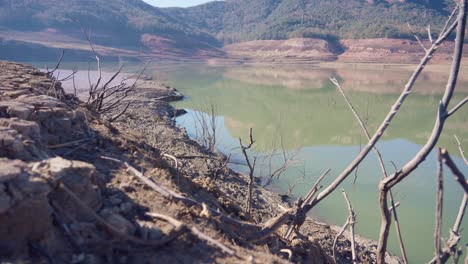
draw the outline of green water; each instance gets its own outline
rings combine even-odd
[[[249,128],[253,128],[256,141],[255,153],[261,155],[271,151],[273,142],[281,138],[285,149],[292,153],[300,148],[295,164],[278,180],[269,187],[280,192],[286,192],[289,184],[295,182],[306,170],[307,176],[305,181],[297,185],[293,193],[297,197],[306,193],[320,174],[328,168],[333,170],[325,182],[329,182],[341,172],[360,150],[360,145],[366,142],[359,127],[340,94],[328,80],[329,76],[338,78],[371,131],[375,130],[390,108],[411,72],[408,70],[382,66],[373,68],[361,69],[350,66],[342,68],[329,68],[305,66],[286,67],[268,66],[255,67],[247,66],[212,67],[203,65],[166,66],[154,66],[154,76],[180,90],[187,98],[176,106],[192,110],[200,109],[209,104],[216,105],[219,145],[220,150],[234,154],[234,159],[241,161],[237,147],[237,137],[247,138]],[[441,70],[425,73],[378,146],[382,153],[388,170],[393,171],[392,162],[401,168],[421,147],[431,132],[436,112],[436,106],[442,95],[446,75]],[[409,177],[394,190],[396,200],[402,202],[398,209],[404,238],[411,263],[425,263],[432,257],[434,220],[436,172],[436,159],[433,152],[428,159]],[[357,232],[367,238],[377,239],[379,224],[377,186],[381,174],[375,157],[371,153],[358,169],[356,184],[353,184],[354,172],[340,187],[346,190],[356,210],[358,219]],[[439,145],[450,151],[460,169],[466,174],[468,170],[460,157],[453,135],[457,135],[468,151],[468,107],[465,107],[448,121]],[[347,212],[341,192],[331,195],[313,210],[313,215],[331,224],[342,225],[346,218]],[[444,219],[444,237],[448,237],[448,231],[454,220],[462,197],[462,192],[446,169],[445,178]],[[468,95],[468,75],[464,71],[453,102],[457,102]],[[196,137],[193,110],[188,115],[178,118],[178,124],[187,128],[190,135]],[[390,250],[398,255],[399,251],[392,228]],[[468,232],[464,231],[461,245],[468,243]],[[264,176],[265,169],[258,169],[258,176]],[[463,229],[468,228],[466,220]]]

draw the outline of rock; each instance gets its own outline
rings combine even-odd
[[[23,174],[23,170],[25,166],[26,165],[22,162],[18,160],[12,160],[1,158],[0,161],[0,184],[2,183],[10,181],[19,177]],[[4,185],[2,184],[2,188],[4,188]]]
[[[37,123],[16,118],[12,118],[8,119],[0,119],[0,126],[11,128],[15,130],[20,134],[26,137],[30,138],[34,140],[39,140],[40,138],[40,129]]]
[[[123,213],[127,213],[132,212],[130,211],[134,208],[133,207],[132,203],[128,202],[124,203],[123,202],[120,206],[120,211]]]
[[[121,215],[116,213],[112,213],[108,214],[104,214],[103,217],[108,223],[117,229],[129,235],[133,235],[134,234],[136,230],[135,226]]]
[[[143,221],[138,221],[139,228],[139,232],[142,239],[149,240],[156,240],[160,239],[164,236],[164,232],[153,224],[154,223]]]
[[[63,183],[80,198],[81,201],[92,209],[97,210],[102,206],[102,198],[99,189],[94,182],[96,180],[95,169],[94,165],[79,161],[71,161],[58,157],[39,162],[31,165],[32,171],[43,175],[47,175],[51,182],[58,183],[59,179]],[[62,206],[68,209],[77,219],[82,221],[91,220],[89,215],[83,212],[77,204],[69,199],[69,195],[60,190],[56,190],[50,197],[61,202]]]

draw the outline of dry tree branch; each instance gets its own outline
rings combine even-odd
[[[252,128],[250,128],[249,137],[249,141],[250,139],[249,145],[243,145],[242,140],[239,136],[239,143],[244,157],[246,162],[249,169],[248,195],[246,202],[246,213],[250,213],[252,204],[252,194],[254,179],[254,175],[257,159],[255,156],[252,163],[247,152],[249,150],[250,150],[255,142],[253,138]]]
[[[435,219],[435,223],[434,242],[435,250],[434,255],[438,264],[441,264],[440,256],[441,250],[441,230],[442,226],[443,208],[443,159],[441,154],[441,150],[439,147],[438,151],[438,155],[437,184],[436,210]]]
[[[402,236],[397,212],[396,208],[397,206],[394,200],[393,193],[390,189],[389,194],[391,206],[393,208],[392,212],[394,217],[395,224],[395,228],[397,235],[399,243],[400,250],[403,258],[404,263],[408,263],[407,255]],[[371,139],[370,134],[367,127],[356,110],[347,96],[344,91],[337,79],[333,78],[329,78],[332,81],[344,98],[347,104],[357,120],[365,135],[368,141]],[[382,173],[383,178],[387,178],[388,176],[386,168],[384,163],[383,158],[380,152],[376,146],[374,146],[373,150],[377,157]]]
[[[49,71],[48,67],[46,67],[47,72],[45,73],[50,77],[52,76],[54,72],[58,70],[63,59],[65,54],[65,50],[62,50],[61,55],[53,70]]]
[[[455,106],[447,113],[447,116],[450,116],[458,110],[468,102],[468,97],[466,97]]]
[[[421,46],[424,51],[426,52],[428,51],[427,49],[422,42],[417,34],[408,22],[407,25],[407,26],[420,46]]]
[[[427,142],[421,149],[403,168],[392,175],[392,176],[382,180],[379,187],[379,199],[381,211],[381,226],[379,238],[379,243],[377,255],[377,263],[384,264],[390,225],[390,214],[388,210],[387,199],[388,191],[408,176],[423,162],[436,145],[444,127],[445,122],[449,116],[447,114],[447,108],[452,98],[457,82],[462,57],[466,23],[466,0],[461,0],[459,10],[457,21],[452,26],[457,24],[457,34],[451,70],[442,100],[439,105],[439,109],[437,115],[433,130]],[[446,33],[450,31],[449,29]]]
[[[101,159],[112,161],[124,165],[127,169],[127,170],[139,179],[143,183],[159,194],[168,199],[180,201],[188,206],[192,206],[198,208],[203,211],[208,210],[208,216],[205,214],[200,216],[214,218],[223,223],[223,227],[233,227],[257,234],[261,231],[261,227],[254,224],[247,223],[233,218],[222,213],[218,210],[211,209],[199,202],[193,199],[184,196],[176,192],[156,183],[147,177],[142,173],[134,167],[127,162],[122,161],[111,157],[100,156]]]
[[[455,177],[457,181],[461,186],[464,191],[464,195],[458,211],[457,217],[451,230],[449,238],[446,242],[445,246],[442,250],[439,256],[440,263],[446,263],[451,255],[458,256],[458,251],[457,247],[460,240],[460,227],[463,221],[463,220],[468,202],[468,183],[465,177],[454,163],[446,149],[442,149],[440,152],[440,155],[445,165],[451,170]],[[435,257],[428,263],[433,264],[437,263],[438,259],[439,258]]]
[[[454,135],[455,140],[456,140],[459,151],[461,156],[465,163],[465,165],[468,165],[468,161],[465,156],[465,153],[463,149],[460,141],[456,135]]]
[[[352,263],[355,264],[357,263],[357,256],[356,252],[355,239],[354,226],[356,222],[356,216],[355,212],[345,191],[342,188],[342,193],[347,204],[347,206],[349,214],[345,223],[340,230],[336,236],[334,240],[332,248],[334,262],[337,263],[336,259],[335,250],[337,242],[339,237],[342,236],[347,227],[349,226],[350,230],[350,237],[352,256]]]
[[[345,191],[343,189],[342,192],[347,204],[349,213],[349,220],[348,220],[350,228],[350,236],[352,255],[352,260],[353,264],[356,264],[357,262],[357,258],[355,242],[354,226],[356,222],[356,215],[354,210]]]
[[[429,25],[428,24],[427,29],[428,38],[431,44],[433,44],[434,41],[433,40],[431,29],[431,25]]]
[[[190,227],[180,221],[166,215],[155,213],[147,213],[149,216],[164,220],[179,228],[184,227],[190,230],[192,234],[198,238],[199,239],[208,242],[208,243],[217,247],[227,254],[236,256],[236,255],[235,251],[229,248],[220,242],[214,239],[202,232],[200,230],[193,226]]]

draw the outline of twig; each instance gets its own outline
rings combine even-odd
[[[335,251],[337,242],[339,237],[341,237],[346,229],[349,225],[349,219],[348,217],[345,223],[342,227],[338,233],[335,237],[332,248],[332,251],[334,262],[337,263],[336,258],[336,256]]]
[[[441,152],[442,159],[444,163],[448,166],[454,175],[456,180],[462,187],[465,193],[468,193],[468,184],[466,179],[464,175],[458,168],[451,158],[447,150],[443,149],[441,149],[440,154]]]
[[[94,139],[92,136],[91,138],[87,138],[73,141],[60,144],[52,145],[48,145],[47,148],[52,149],[64,148],[72,146],[74,146],[81,143],[90,141]]]
[[[195,227],[189,227],[185,224],[178,220],[166,215],[155,213],[147,213],[147,215],[157,218],[162,219],[170,223],[179,228],[183,226],[189,229],[193,235],[194,235],[201,240],[205,241],[212,245],[216,246],[224,252],[230,255],[236,255],[234,250],[231,249],[224,245],[220,242],[216,240],[205,234]]]
[[[246,162],[249,169],[248,195],[246,202],[246,213],[250,213],[251,208],[252,204],[252,194],[254,178],[255,167],[256,165],[257,157],[254,157],[253,162],[253,164],[251,161],[247,152],[247,150],[250,150],[255,142],[253,138],[253,129],[251,128],[250,127],[249,136],[250,141],[248,145],[244,146],[242,142],[242,138],[239,137],[239,143],[244,157]]]
[[[342,192],[347,204],[349,213],[348,221],[350,229],[350,236],[352,255],[352,260],[353,264],[356,264],[357,262],[357,256],[356,252],[355,241],[354,226],[356,222],[356,215],[354,210],[345,191],[343,189]]]
[[[407,25],[409,29],[412,33],[414,37],[417,41],[418,43],[426,53],[428,51],[427,49],[421,41],[417,34],[413,29],[409,23]]]
[[[177,158],[171,155],[164,153],[163,156],[167,157],[173,160],[175,164],[176,173],[176,177],[177,177],[178,184],[180,183],[180,179],[179,170],[178,162]]]
[[[459,151],[466,165],[468,165],[468,161],[465,156],[465,154],[460,141],[456,135],[454,135],[455,139],[456,140]]]

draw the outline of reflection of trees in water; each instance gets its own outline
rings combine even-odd
[[[302,67],[293,67],[261,66],[259,67],[235,67],[228,70],[224,73],[225,77],[231,79],[247,83],[261,85],[281,85],[290,89],[318,89],[326,85],[330,76],[334,76],[342,80],[342,84],[347,90],[354,91],[362,91],[376,93],[399,93],[412,72],[402,69],[385,69],[385,67],[378,69],[358,69],[349,67],[339,68],[323,68],[306,66]],[[424,72],[421,75],[415,93],[428,94],[442,93],[448,76],[446,71],[435,70]],[[468,92],[468,75],[461,75],[460,81],[461,85],[457,87],[458,91]]]
[[[327,144],[346,145],[356,145],[364,141],[358,126],[342,98],[334,89],[332,84],[324,81],[320,89],[311,89],[297,90],[285,89],[283,85],[273,85],[257,84],[225,78],[218,79],[205,77],[215,81],[207,83],[197,83],[196,87],[191,84],[176,83],[177,87],[191,87],[181,91],[191,99],[181,103],[182,107],[191,108],[202,103],[203,99],[210,97],[218,105],[219,114],[225,116],[225,124],[233,137],[244,136],[251,126],[256,132],[257,144],[258,148],[268,150],[270,143],[278,133],[282,134],[285,140],[285,146],[289,149],[293,149],[299,146],[310,146]],[[404,138],[419,144],[426,140],[431,128],[431,123],[435,115],[434,107],[440,98],[435,95],[414,94],[408,101],[402,111],[386,134],[385,139]],[[380,120],[387,112],[396,95],[390,94],[381,94],[355,91],[350,93],[351,99],[358,110],[365,118],[368,114],[367,120],[370,131],[374,131]],[[468,115],[464,114],[468,110],[464,110],[449,121],[441,141],[444,146],[451,147],[452,153],[456,146],[453,142],[453,134],[457,134],[461,139],[468,140]],[[428,81],[432,87],[442,87],[444,85]],[[315,76],[327,76],[326,71],[320,71]],[[456,95],[455,101],[461,99],[464,95]],[[343,84],[344,89],[350,90]],[[395,74],[395,78],[402,78]]]

